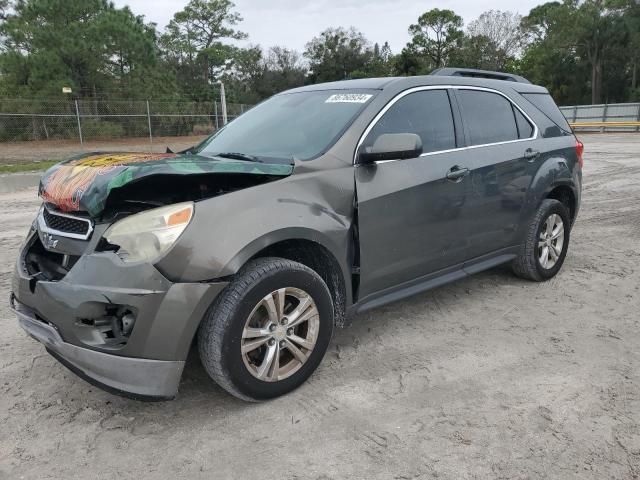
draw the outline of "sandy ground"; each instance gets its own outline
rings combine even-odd
[[[261,404],[247,404],[230,397],[210,381],[196,359],[187,366],[178,398],[171,402],[148,404],[116,397],[90,386],[57,363],[19,329],[4,300],[0,304],[0,478],[13,479],[147,479],[275,478],[300,479],[382,478],[507,479],[636,479],[640,474],[640,135],[587,136],[583,205],[563,271],[549,283],[537,284],[515,279],[506,268],[493,270],[358,317],[351,327],[337,332],[322,366],[306,385],[284,398]],[[19,244],[38,205],[33,190],[0,197],[2,229],[0,233],[0,298],[8,299],[12,265]]]
[[[154,152],[158,153],[165,152],[168,146],[174,151],[180,151],[195,145],[205,138],[205,136],[188,136],[186,137],[155,137],[151,145],[149,138],[131,138],[107,140],[91,140],[80,146],[79,140],[60,140],[13,142],[0,142],[0,165],[25,163],[37,161],[56,160],[62,160],[78,153],[101,151],[136,152]]]

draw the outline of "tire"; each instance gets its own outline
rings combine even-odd
[[[324,281],[316,272],[299,263],[279,258],[259,258],[246,264],[212,304],[198,331],[198,349],[202,364],[212,379],[232,395],[247,401],[263,401],[283,395],[303,384],[320,363],[329,345],[334,325],[334,311],[332,297]],[[291,324],[295,324],[296,313],[306,305],[306,309],[297,315],[298,320],[308,317],[305,322],[291,328],[279,325],[290,320],[285,316],[292,316]],[[315,345],[309,351],[297,343],[303,336],[312,340],[304,340],[309,344],[315,339]],[[254,346],[249,344],[254,341],[260,342],[266,338],[267,342],[247,353],[242,350]],[[268,358],[279,358],[277,365],[272,360],[270,368],[262,368]],[[272,314],[280,319],[280,324],[272,321]],[[283,307],[277,306],[282,291]],[[294,355],[291,345],[298,348],[298,356]],[[288,366],[290,370],[279,373]],[[272,304],[267,298],[276,299]],[[278,353],[270,355],[274,348]],[[280,309],[284,313],[278,317]]]
[[[555,276],[561,268],[566,256],[569,243],[571,226],[570,218],[567,208],[559,201],[552,199],[545,199],[537,210],[528,227],[525,240],[517,257],[512,264],[512,269],[516,275],[522,278],[538,282],[545,281]],[[549,218],[553,219],[554,214],[562,220],[562,243],[561,247],[551,239],[546,237]],[[544,252],[540,245],[550,239],[552,246],[547,247],[550,260],[553,255],[558,255],[554,262],[544,265],[541,259]],[[555,252],[560,249],[559,255]]]

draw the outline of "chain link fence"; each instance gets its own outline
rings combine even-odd
[[[223,126],[222,108],[220,102],[193,102],[181,100],[114,100],[103,97],[94,99],[79,99],[63,98],[55,100],[0,98],[0,164],[13,164],[60,160],[84,151],[143,151],[164,152],[167,147],[179,151],[194,145],[210,134]],[[572,106],[561,107],[562,112],[575,130],[585,132],[640,132],[640,103]],[[251,105],[227,104],[228,122],[250,109]]]
[[[147,138],[152,145],[154,137],[179,137],[208,135],[224,125],[221,104],[217,102],[157,101],[88,99],[76,100],[69,99],[53,100],[0,99],[0,142],[40,141],[45,140],[73,140],[81,144],[93,140],[128,138]],[[240,104],[227,104],[228,122],[245,112],[251,106]]]

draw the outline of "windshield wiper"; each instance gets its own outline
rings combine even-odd
[[[255,156],[238,152],[224,152],[213,155],[219,157],[239,160],[262,163],[262,160]]]

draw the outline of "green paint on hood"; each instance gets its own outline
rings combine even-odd
[[[91,153],[78,156],[58,164],[46,171],[40,182],[39,194],[45,202],[52,204],[64,212],[84,211],[95,217],[101,213],[112,190],[119,188],[141,178],[153,175],[182,175],[228,173],[260,175],[287,176],[293,172],[293,164],[260,163],[218,158],[209,158],[196,155],[174,154],[115,153],[106,154]]]

